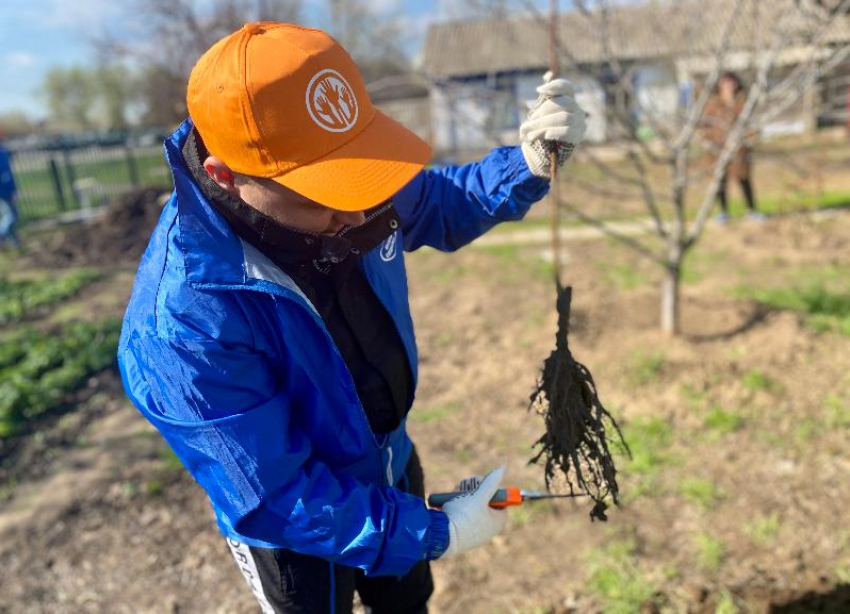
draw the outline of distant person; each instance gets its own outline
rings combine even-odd
[[[496,148],[480,161],[460,166],[425,168],[432,151],[425,142],[373,106],[359,70],[347,52],[326,33],[289,24],[251,23],[212,46],[194,66],[187,89],[189,117],[165,144],[176,185],[140,265],[121,336],[119,362],[125,388],[135,405],[157,428],[209,496],[222,533],[265,614],[351,614],[355,589],[372,614],[424,614],[433,589],[429,561],[484,545],[505,526],[506,512],[488,507],[505,470],[495,469],[474,491],[435,510],[426,507],[422,469],[405,425],[416,392],[417,356],[403,252],[427,246],[446,251],[459,249],[502,221],[519,219],[548,192],[551,164],[561,165],[586,131],[571,83],[560,78],[540,85],[538,103],[520,127],[521,146]],[[460,317],[450,303],[440,307],[446,319]]]
[[[744,108],[743,85],[736,73],[728,72],[720,77],[714,92],[705,109],[703,122],[707,138],[713,146],[711,156],[712,164],[716,163],[736,122]],[[729,177],[737,179],[744,195],[750,219],[760,221],[764,219],[764,215],[757,211],[751,177],[751,168],[752,148],[745,141],[734,155],[724,171],[717,195],[717,199],[721,209],[716,220],[725,224],[729,219],[727,187]]]
[[[17,189],[11,165],[11,155],[3,146],[4,133],[0,128],[0,247],[9,241],[19,249],[21,246],[16,229],[18,218],[16,203]]]

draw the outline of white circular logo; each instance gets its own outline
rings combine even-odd
[[[382,243],[380,251],[380,256],[383,261],[388,262],[394,259],[397,252],[397,232],[395,232]]]
[[[338,133],[349,131],[355,125],[358,115],[358,105],[353,90],[341,74],[331,69],[324,69],[315,75],[308,84],[306,95],[306,101],[308,112],[315,123],[325,130]]]

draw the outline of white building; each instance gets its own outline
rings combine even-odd
[[[579,85],[578,102],[589,115],[587,139],[595,143],[618,138],[611,113],[627,113],[634,119],[639,135],[649,138],[653,135],[646,113],[662,119],[675,117],[692,99],[713,62],[731,11],[732,0],[656,1],[611,9],[606,23],[609,45],[603,45],[599,15],[586,15],[573,11],[560,15],[559,32],[562,65],[571,67],[562,73]],[[548,66],[549,49],[548,21],[541,15],[436,24],[429,29],[421,64],[431,83],[431,134],[436,151],[455,154],[517,142],[517,129],[525,113],[525,102],[536,98],[535,90]],[[724,68],[737,71],[746,81],[758,56],[770,42],[776,21],[796,0],[747,0],[729,35]],[[768,133],[800,132],[813,128],[826,109],[844,109],[847,87],[814,87],[800,102],[766,128]],[[777,75],[804,62],[818,50],[791,40],[785,41],[777,60]],[[843,19],[837,20],[823,44],[846,44],[850,39],[850,25]],[[615,94],[609,84],[615,81],[611,67],[615,64],[629,75],[629,92]],[[812,26],[802,18],[792,24],[802,33]]]

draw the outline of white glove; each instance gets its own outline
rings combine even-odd
[[[534,175],[545,178],[551,178],[551,152],[558,151],[558,167],[562,166],[571,155],[575,147],[583,140],[586,130],[586,121],[585,114],[575,101],[575,90],[573,84],[565,79],[551,80],[551,72],[544,74],[544,84],[537,88],[539,96],[529,112],[528,117],[520,126],[521,149],[529,168]]]
[[[505,469],[501,467],[488,474],[478,488],[473,491],[455,498],[443,505],[442,510],[449,518],[449,543],[444,556],[455,555],[486,543],[504,528],[508,514],[503,510],[489,508],[489,502],[499,488]]]

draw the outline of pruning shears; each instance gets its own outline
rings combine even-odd
[[[501,509],[513,506],[517,506],[527,501],[556,498],[565,498],[572,495],[552,494],[535,490],[526,490],[514,487],[499,489],[491,499],[489,505],[492,508]],[[452,491],[454,492],[440,493],[429,495],[427,501],[429,507],[436,509],[442,508],[446,503],[455,498],[462,495],[469,494],[469,491]]]

